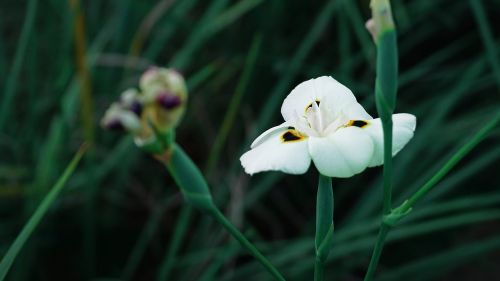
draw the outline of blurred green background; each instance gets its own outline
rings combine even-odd
[[[306,175],[293,176],[269,172],[250,177],[243,172],[238,159],[259,132],[282,121],[279,110],[283,99],[296,84],[319,75],[331,75],[350,88],[370,114],[376,116],[373,96],[375,47],[363,24],[370,16],[369,1],[233,0],[120,0],[98,1],[60,0],[0,1],[0,253],[4,253],[84,140],[93,145],[57,201],[17,258],[7,280],[250,280],[272,280],[269,274],[209,217],[183,206],[183,200],[162,165],[135,147],[129,137],[100,129],[99,120],[110,103],[126,88],[136,86],[141,73],[150,65],[174,67],[185,75],[190,91],[189,109],[177,133],[178,141],[206,174],[218,205],[290,280],[311,280],[314,263],[314,233],[317,174],[312,167]],[[395,203],[399,204],[430,178],[462,144],[499,111],[500,101],[499,21],[500,0],[391,1],[398,29],[400,75],[397,111],[416,114],[418,122],[415,137],[395,159]],[[498,129],[455,168],[390,236],[378,270],[377,280],[498,280],[500,259],[500,191],[498,181],[500,158],[500,133]],[[381,168],[373,168],[350,179],[334,179],[335,205],[335,242],[326,270],[328,280],[362,280],[371,254],[381,212]]]

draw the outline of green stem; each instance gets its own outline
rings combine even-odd
[[[406,215],[411,209],[415,203],[429,192],[450,170],[487,136],[500,122],[500,112],[495,117],[454,154],[450,160],[423,186],[419,190],[400,206],[396,208],[388,214],[385,215],[379,233],[372,256],[364,281],[368,281],[372,280],[379,261],[380,257],[387,235],[397,221]]]
[[[372,280],[379,262],[383,247],[388,233],[392,227],[392,225],[385,222],[384,219],[386,216],[391,214],[392,204],[392,130],[393,124],[391,118],[382,122],[384,138],[384,155],[383,178],[383,217],[379,232],[369,265],[365,276],[364,281]]]
[[[317,196],[316,219],[316,224],[315,247],[316,251],[315,268],[314,281],[322,281],[324,278],[324,263],[331,249],[333,234],[333,218],[334,202],[333,197],[332,182],[331,178],[320,174],[319,178]]]
[[[383,214],[386,215],[391,212],[392,204],[392,151],[392,132],[393,126],[392,119],[390,118],[382,123],[383,128],[384,142],[384,155],[383,178]]]
[[[187,228],[193,210],[191,206],[185,205],[182,209],[175,227],[175,231],[171,240],[168,250],[167,254],[165,256],[159,271],[157,279],[158,281],[167,280],[174,265],[176,260],[175,257],[187,230]]]
[[[15,259],[29,238],[36,229],[43,218],[55,201],[65,185],[67,181],[73,173],[84,154],[88,146],[83,145],[79,150],[58,180],[48,193],[30,218],[14,241],[11,245],[2,259],[0,263],[0,281],[4,280]]]
[[[317,259],[315,260],[314,275],[314,281],[323,281],[324,279],[324,264],[321,260]]]
[[[3,93],[3,97],[0,108],[0,130],[3,131],[5,123],[10,112],[9,108],[11,108],[13,99],[16,91],[18,79],[23,63],[30,38],[35,22],[38,0],[30,0],[28,4],[25,20],[22,29],[18,45],[9,75],[7,79],[5,89]]]
[[[274,276],[276,280],[285,281],[285,279],[279,272],[256,248],[251,242],[247,240],[243,234],[230,222],[227,219],[220,211],[220,210],[215,207],[209,211],[212,216],[238,241],[241,245],[243,247],[249,251],[251,255],[255,257],[267,270],[270,273]]]
[[[391,228],[391,226],[387,224],[383,223],[382,224],[379,231],[376,242],[370,262],[368,269],[364,278],[364,281],[370,281],[373,279],[376,269],[377,268],[387,235]]]
[[[452,156],[438,172],[415,193],[397,209],[402,213],[408,212],[412,208],[414,204],[428,193],[443,177],[447,175],[449,171],[457,165],[465,156],[469,154],[471,150],[475,148],[490,132],[500,124],[500,112],[498,112],[495,117],[480,130],[464,145]]]

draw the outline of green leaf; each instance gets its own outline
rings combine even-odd
[[[4,280],[12,264],[28,239],[36,228],[59,194],[67,181],[73,173],[86,150],[86,146],[83,146],[77,153],[72,160],[56,183],[52,188],[35,211],[13,243],[10,247],[0,263],[0,281]]]

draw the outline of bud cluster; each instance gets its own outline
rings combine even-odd
[[[124,130],[133,135],[135,142],[138,146],[151,152],[158,153],[163,151],[167,146],[167,138],[172,135],[175,128],[179,123],[184,113],[187,100],[187,89],[183,76],[176,71],[171,69],[152,67],[141,76],[139,84],[139,89],[128,89],[122,93],[119,101],[112,104],[105,114],[101,122],[102,126],[107,129]]]

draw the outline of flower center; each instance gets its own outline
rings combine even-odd
[[[349,122],[348,118],[341,112],[337,113],[331,112],[324,102],[323,105],[320,100],[315,100],[308,105],[305,109],[304,113],[300,116],[296,111],[296,116],[295,120],[296,126],[298,131],[306,135],[318,137],[323,137],[335,131],[339,128],[343,126]]]

